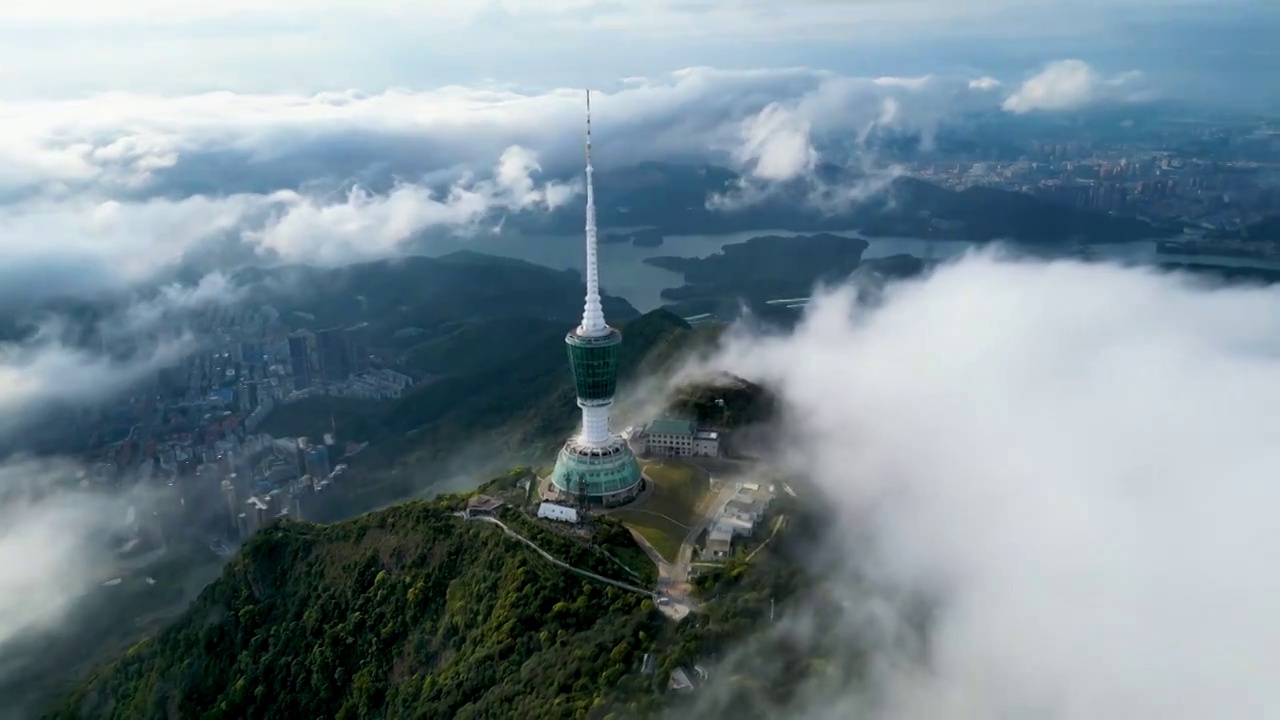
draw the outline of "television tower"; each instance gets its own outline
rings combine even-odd
[[[555,489],[565,496],[580,497],[593,504],[612,505],[628,501],[634,497],[640,482],[640,468],[626,441],[610,431],[609,417],[616,389],[621,332],[606,324],[599,289],[598,246],[593,174],[590,111],[590,95],[588,90],[586,104],[585,172],[586,176],[585,240],[586,249],[585,278],[586,291],[582,321],[565,336],[578,404],[582,414],[582,428],[579,434],[569,439],[560,452],[553,478]]]

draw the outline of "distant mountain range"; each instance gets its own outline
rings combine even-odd
[[[1174,231],[1143,220],[1065,205],[1028,194],[984,187],[953,190],[905,176],[885,182],[884,189],[859,202],[835,203],[842,193],[874,179],[860,172],[830,165],[819,166],[814,173],[814,182],[799,180],[775,185],[740,209],[710,209],[708,198],[735,191],[744,180],[726,167],[651,162],[599,174],[597,181],[597,207],[601,227],[649,226],[668,234],[716,234],[775,228],[807,232],[860,229],[870,234],[933,237],[978,241],[1009,239],[1025,244],[1110,243],[1169,235]],[[581,207],[576,203],[551,211],[527,211],[507,216],[508,226],[529,233],[567,234],[582,231]],[[824,194],[820,206],[809,201],[816,190]]]

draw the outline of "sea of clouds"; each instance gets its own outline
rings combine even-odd
[[[839,639],[870,668],[860,679],[825,678],[772,716],[805,717],[1100,720],[1138,718],[1270,717],[1280,711],[1272,670],[1280,660],[1280,574],[1269,556],[1280,540],[1272,509],[1280,498],[1273,470],[1280,460],[1280,340],[1280,290],[1213,286],[1179,275],[1117,265],[1013,260],[994,251],[968,255],[923,279],[890,286],[878,308],[859,306],[853,287],[835,288],[817,298],[793,335],[736,332],[711,365],[767,384],[782,395],[787,465],[811,479],[846,526],[825,552],[814,552],[815,570],[849,609],[840,625],[816,625],[802,599],[767,634],[804,648]],[[923,643],[902,642],[911,625],[891,595],[922,595],[935,605]],[[707,688],[700,710],[712,716],[736,691],[724,677]],[[762,662],[750,642],[726,666],[749,676]],[[752,681],[769,683],[767,669]]]

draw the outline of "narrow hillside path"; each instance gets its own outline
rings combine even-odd
[[[466,520],[472,520],[484,522],[498,526],[508,535],[522,542],[531,548],[546,560],[553,564],[586,578],[601,582],[631,592],[644,595],[656,601],[658,596],[654,590],[646,589],[575,567],[555,557],[531,540],[513,530],[499,519],[487,516],[480,516],[468,517],[460,512],[459,516]]]

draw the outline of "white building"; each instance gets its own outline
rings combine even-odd
[[[726,513],[717,519],[716,528],[729,531],[734,537],[744,537],[752,535],[754,532],[756,523],[749,519],[732,515]]]
[[[691,456],[703,456],[714,457],[720,455],[720,437],[718,432],[710,431],[700,431],[693,421],[677,418],[664,417],[653,421],[643,432],[643,447],[645,452],[659,455],[684,457]]]
[[[732,529],[718,523],[710,529],[705,545],[705,554],[713,558],[720,559],[728,557],[732,551],[732,544],[734,533]]]
[[[537,517],[562,522],[566,522],[575,524],[579,522],[579,516],[577,510],[574,508],[549,502],[542,502],[539,507]]]
[[[734,538],[753,536],[773,497],[773,487],[763,488],[757,483],[745,483],[737,489],[734,494],[717,515],[705,541],[703,555],[708,558],[721,559],[728,557],[732,552]]]
[[[720,442],[719,433],[715,431],[699,431],[694,434],[692,455],[699,456],[715,457],[719,455],[720,450],[719,446]]]

